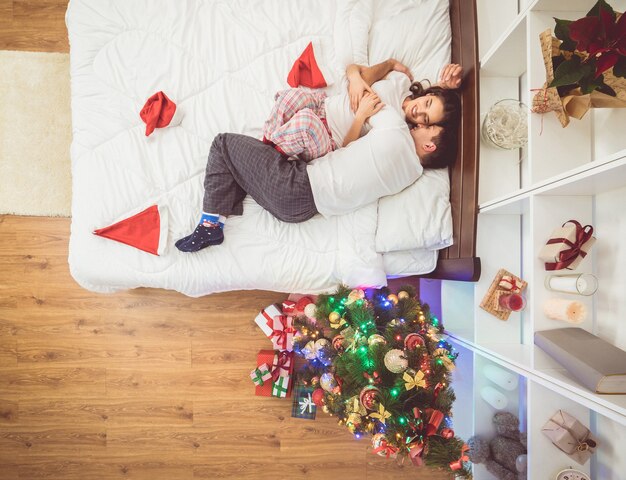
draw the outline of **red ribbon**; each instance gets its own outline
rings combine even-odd
[[[466,455],[465,452],[469,451],[469,446],[465,444],[464,444],[461,450],[461,455],[459,459],[449,464],[451,470],[455,471],[457,470],[461,470],[463,467],[462,463],[465,462],[470,461],[469,456]]]
[[[388,443],[384,440],[383,440],[380,445],[380,446],[373,450],[374,455],[375,454],[379,454],[377,453],[381,452],[385,453],[386,458],[388,458],[393,454],[395,454],[400,450],[396,447],[394,447]]]
[[[288,373],[290,366],[290,362],[293,356],[293,352],[282,351],[280,352],[275,352],[275,357],[274,362],[272,366],[272,378],[274,382],[277,381],[278,377],[280,376],[281,370],[286,370]]]
[[[438,410],[433,410],[425,432],[426,436],[430,436],[436,434],[439,427],[444,418],[444,414]]]
[[[593,228],[590,224],[583,227],[577,220],[569,220],[561,226],[565,226],[568,222],[574,224],[576,228],[575,241],[572,242],[564,238],[553,238],[548,241],[547,244],[565,243],[569,248],[560,252],[556,262],[545,262],[545,268],[546,271],[558,270],[566,268],[574,262],[579,255],[584,258],[587,254],[586,252],[582,250],[582,246],[591,239],[593,232]]]
[[[417,441],[409,444],[408,447],[408,455],[412,462],[416,467],[420,467],[424,464],[423,455],[425,452],[425,443],[421,441]]]
[[[366,372],[363,372],[363,376],[367,379],[368,379],[369,383],[377,384],[381,382],[382,380],[379,376],[378,372],[374,371],[372,375]]]
[[[276,343],[281,349],[286,349],[287,345],[288,333],[295,333],[296,329],[291,326],[287,326],[290,324],[288,317],[284,316],[275,316],[274,319],[269,319],[267,322],[268,327],[273,330],[269,337],[271,339],[275,337],[277,338]],[[275,329],[274,326],[277,319],[280,323],[282,328]]]

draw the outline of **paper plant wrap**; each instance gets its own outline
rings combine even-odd
[[[604,82],[616,92],[616,97],[605,94],[596,90],[589,94],[583,95],[580,88],[571,91],[561,99],[556,87],[548,87],[554,79],[554,69],[552,57],[561,55],[559,48],[560,40],[552,36],[552,29],[548,29],[540,34],[540,40],[546,75],[546,81],[542,88],[538,90],[533,99],[532,110],[537,113],[545,113],[553,110],[564,128],[568,125],[570,116],[581,119],[590,108],[626,108],[626,79],[614,76],[611,69],[604,73]]]

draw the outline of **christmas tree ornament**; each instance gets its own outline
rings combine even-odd
[[[435,363],[442,365],[449,371],[456,369],[454,363],[449,356],[449,352],[443,348],[439,348],[433,352],[435,359]]]
[[[399,298],[398,296],[394,294],[389,294],[387,298],[393,305],[397,305],[399,300]]]
[[[315,345],[314,341],[311,340],[302,348],[301,352],[307,360],[312,360],[317,358],[317,355],[315,349]]]
[[[330,410],[329,409],[327,405],[324,405],[322,408],[323,412],[328,414]]]
[[[368,410],[374,410],[376,404],[380,399],[381,392],[376,386],[368,385],[362,389],[359,395],[359,400],[363,407]]]
[[[382,403],[378,403],[378,410],[374,412],[369,414],[369,416],[376,419],[382,423],[382,424],[386,424],[386,420],[390,418],[391,417],[391,413],[387,411]]]
[[[385,354],[384,359],[384,363],[386,367],[390,372],[395,373],[401,373],[408,368],[408,361],[404,354],[403,350],[395,349],[391,349]]]
[[[334,393],[338,387],[337,381],[332,373],[327,372],[320,376],[320,386],[326,391],[330,393]]]
[[[316,317],[316,307],[314,303],[310,303],[305,306],[303,310],[306,317],[310,319],[315,319]]]
[[[307,305],[311,304],[313,303],[312,298],[304,296],[306,297],[302,297],[296,301],[295,307],[295,311],[304,313],[304,311]]]
[[[410,333],[405,337],[404,341],[404,345],[407,350],[411,350],[416,348],[419,346],[424,346],[425,344],[423,337],[416,333]]]
[[[379,334],[373,334],[368,337],[367,341],[368,345],[372,346],[373,345],[379,344],[383,345],[387,343],[386,339],[381,335]]]
[[[315,405],[319,406],[323,406],[325,403],[325,393],[323,389],[321,388],[316,388],[311,395],[312,400]]]
[[[347,323],[341,316],[338,312],[332,311],[329,315],[329,317],[330,327],[334,329],[339,329],[340,328]]]
[[[358,397],[355,394],[347,403],[346,410],[347,412],[356,413],[360,416],[366,416],[367,412],[366,408],[362,405]]]
[[[349,294],[345,303],[346,306],[350,305],[360,300],[364,299],[365,295],[364,291],[360,289],[354,289]]]
[[[349,414],[347,419],[347,423],[351,424],[356,427],[360,426],[362,424],[363,420],[362,416],[359,414],[354,412]]]
[[[331,344],[329,340],[322,338],[317,340],[316,340],[314,344],[314,350],[317,356],[318,355],[320,354],[318,353],[324,349],[327,349],[331,347]]]
[[[315,376],[311,378],[311,385],[313,386],[317,386],[319,383],[319,377]]]
[[[339,352],[343,352],[345,349],[345,339],[344,335],[340,334],[335,336],[332,340],[332,347]]]
[[[403,291],[399,291],[397,295],[399,300],[402,300],[407,299],[410,297],[408,293],[409,292]]]
[[[424,380],[425,374],[421,370],[413,375],[408,374],[405,370],[403,375],[403,379],[405,382],[405,387],[407,391],[413,389],[419,390],[419,388],[426,388],[426,381]]]
[[[387,440],[386,434],[379,433],[372,436],[372,441],[373,453],[385,457],[395,459],[397,455],[399,449],[390,444]]]

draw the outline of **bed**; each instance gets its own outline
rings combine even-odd
[[[314,293],[330,290],[340,283],[351,285],[384,285],[389,277],[422,275],[471,281],[477,279],[481,268],[475,253],[477,171],[477,101],[475,8],[472,1],[452,0],[448,15],[448,0],[359,0],[286,2],[278,0],[216,1],[126,0],[70,0],[66,17],[70,42],[73,134],[72,155],[73,194],[69,262],[72,277],[84,288],[105,293],[140,287],[173,289],[193,297],[226,290],[257,289]],[[287,71],[310,41],[315,45],[317,57],[332,83],[326,88],[330,95],[346,87],[341,75],[348,63],[375,63],[393,55],[410,66],[416,78],[433,78],[450,58],[464,65],[467,73],[463,95],[463,122],[459,157],[452,171],[432,171],[418,180],[424,188],[411,188],[349,214],[325,218],[319,215],[302,224],[286,224],[275,219],[248,197],[244,202],[244,215],[227,219],[224,244],[187,255],[173,248],[175,240],[191,232],[200,216],[204,167],[211,142],[216,133],[228,131],[260,137],[260,128],[272,105],[273,92],[286,87]],[[157,206],[160,216],[159,255],[154,255],[92,233],[96,230]],[[162,90],[175,100],[184,117],[179,126],[159,129],[148,138],[138,113],[148,96]],[[423,202],[431,216],[416,215],[415,202]]]

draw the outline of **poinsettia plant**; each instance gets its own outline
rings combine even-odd
[[[614,76],[626,78],[626,15],[616,13],[610,5],[604,0],[599,0],[585,17],[574,21],[555,18],[555,36],[562,41],[559,47],[560,55],[552,58],[555,69],[554,79],[549,86],[558,88],[560,95],[565,94],[574,88],[580,87],[582,93],[587,94],[597,90],[612,96],[616,96],[616,92],[605,82],[605,75],[611,68]]]

